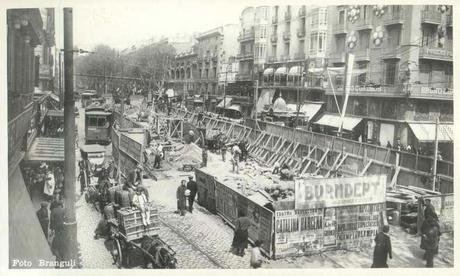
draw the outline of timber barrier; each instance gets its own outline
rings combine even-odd
[[[432,176],[431,169],[434,158],[395,150],[375,145],[362,143],[344,138],[317,133],[305,130],[292,128],[261,121],[256,122],[252,119],[246,119],[244,124],[203,115],[202,120],[207,131],[214,129],[220,130],[230,138],[238,140],[247,140],[249,145],[249,151],[252,157],[271,167],[275,162],[286,163],[301,174],[310,173],[320,174],[328,177],[333,175],[354,176],[378,174],[387,174],[387,188],[393,188],[397,185],[418,187],[426,189],[432,189]],[[438,174],[438,185],[437,190],[442,193],[453,193],[453,162],[437,160]],[[194,126],[198,125],[198,114],[177,109],[175,113],[184,119],[184,126],[190,124]]]

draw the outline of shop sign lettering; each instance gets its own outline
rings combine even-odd
[[[386,180],[386,175],[380,176],[370,176],[360,177],[340,178],[318,179],[300,179],[295,181],[295,209],[305,209],[333,207],[352,205],[369,204],[385,202]]]

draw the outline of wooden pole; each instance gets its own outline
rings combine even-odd
[[[432,190],[435,191],[436,191],[437,170],[438,152],[438,132],[439,122],[439,118],[440,117],[436,118],[435,135],[435,146],[434,155],[433,174],[433,182]]]
[[[64,251],[62,256],[65,261],[69,261],[78,265],[77,234],[77,225],[75,207],[75,186],[76,182],[75,175],[75,117],[74,106],[73,83],[73,13],[72,8],[64,8],[64,74],[65,88],[64,111],[64,122],[65,140],[64,138],[65,153],[64,170],[65,174],[64,191],[65,207],[64,230],[64,237],[65,242],[63,246]]]

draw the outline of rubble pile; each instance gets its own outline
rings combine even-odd
[[[178,147],[170,153],[170,162],[175,165],[175,166],[180,168],[184,165],[198,165],[202,163],[202,150],[200,147],[193,143],[189,144],[182,145],[184,146],[182,147]],[[208,155],[208,162],[212,161],[212,157]]]

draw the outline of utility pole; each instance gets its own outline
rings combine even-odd
[[[64,236],[65,246],[63,256],[63,260],[73,262],[79,266],[78,262],[77,245],[77,225],[75,209],[75,185],[76,181],[75,176],[75,117],[74,106],[73,83],[73,12],[72,8],[64,8],[64,65],[65,73],[64,77],[65,85],[64,112],[64,121],[65,141],[64,139],[65,153],[64,169],[65,175],[64,189],[65,203]]]
[[[433,185],[432,190],[435,191],[436,191],[437,170],[438,152],[438,135],[439,121],[439,117],[436,118],[435,135],[435,144],[434,155],[433,174]]]
[[[61,109],[63,108],[64,96],[62,86],[62,59],[61,61],[62,54],[60,50],[59,52],[59,72],[58,79],[59,97],[59,101],[60,99],[59,105],[59,109]]]

